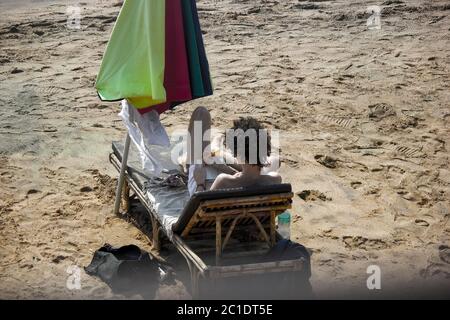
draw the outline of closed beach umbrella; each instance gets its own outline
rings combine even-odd
[[[119,15],[103,58],[101,67],[96,82],[96,87],[99,97],[105,101],[114,101],[126,99],[141,113],[155,110],[161,113],[184,102],[212,94],[212,84],[195,0],[126,0]]]

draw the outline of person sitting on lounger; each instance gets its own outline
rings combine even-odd
[[[190,120],[188,131],[190,135],[187,158],[188,186],[191,195],[197,191],[261,186],[281,183],[281,176],[276,172],[267,170],[267,166],[278,159],[270,156],[271,146],[269,133],[259,121],[252,117],[240,118],[234,121],[233,126],[227,133],[225,144],[229,151],[221,155],[226,161],[222,164],[206,164],[204,156],[210,154],[211,145],[210,141],[211,117],[209,111],[203,107],[198,107],[193,113]],[[195,141],[202,141],[199,156],[195,152]],[[201,131],[196,132],[195,123],[200,124]],[[254,134],[253,140],[250,134]],[[198,137],[201,132],[202,138]]]

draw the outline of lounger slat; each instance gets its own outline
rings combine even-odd
[[[197,208],[193,216],[189,221],[187,225],[181,235],[182,237],[186,237],[189,233],[191,229],[195,226],[200,219],[199,218],[200,213],[201,215],[202,209],[200,206],[199,208]]]
[[[202,219],[207,219],[218,215],[221,216],[230,216],[237,215],[241,214],[244,208],[239,208],[235,209],[227,209],[219,211],[206,212],[202,213],[201,218]],[[245,208],[249,212],[256,213],[261,212],[262,214],[267,216],[270,215],[270,211],[276,210],[279,213],[285,212],[284,211],[291,208],[291,207],[290,203],[289,205],[285,204],[287,205],[282,205],[269,207],[263,208],[265,209],[252,207],[250,208]]]
[[[187,240],[192,236],[200,234],[205,236],[206,237],[215,234],[215,225],[208,228],[195,228],[191,229],[190,233],[190,237],[185,239]],[[246,232],[255,231],[253,230],[249,230],[249,226],[250,225],[254,225],[252,224],[254,223],[248,223],[250,224],[248,225],[244,225],[240,224],[239,225],[235,227],[235,232],[239,233],[242,232]],[[223,235],[228,231],[229,227],[227,228],[221,228],[223,229],[222,234]],[[267,224],[263,224],[263,225],[265,229],[269,229],[270,225],[266,223]]]
[[[231,277],[240,276],[244,274],[258,274],[270,272],[277,272],[298,271],[302,270],[304,262],[303,258],[296,260],[287,260],[281,261],[250,264],[236,265],[229,266],[211,267],[209,268],[208,273],[212,278],[219,277]]]
[[[194,227],[199,228],[199,222],[209,221],[209,225],[202,227],[208,228],[215,223],[217,217],[221,217],[224,219],[232,219],[234,216],[242,214],[244,208],[212,212],[204,212],[203,208],[198,208],[196,212],[187,225],[181,234],[182,238],[186,238]],[[269,211],[269,207],[263,211],[259,208],[246,208],[247,212],[254,214],[262,219],[269,219],[271,210],[276,212],[276,214],[280,214],[291,207],[289,203],[289,205],[277,206],[271,207]],[[242,221],[238,224],[249,224],[250,220],[246,219],[246,222]],[[225,221],[224,227],[232,222]]]
[[[237,198],[221,199],[211,200],[205,200],[202,204],[203,207],[213,208],[216,207],[225,207],[228,205],[232,206],[236,206],[254,204],[259,204],[266,203],[271,201],[278,202],[284,202],[286,201],[291,202],[292,196],[293,198],[293,193],[286,193],[284,194],[280,194],[266,195],[256,196]]]
[[[249,204],[245,206],[230,206],[218,208],[219,207],[202,207],[203,211],[206,213],[217,212],[221,212],[229,210],[235,210],[248,209],[252,208],[257,211],[264,211],[265,207],[268,210],[272,209],[272,208],[277,206],[286,208],[287,207],[291,207],[291,203],[289,202],[275,202],[277,203],[261,204],[253,205]]]

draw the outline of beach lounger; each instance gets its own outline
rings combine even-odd
[[[122,201],[125,211],[129,210],[130,189],[148,211],[152,224],[152,247],[159,251],[165,240],[170,242],[185,259],[189,268],[194,299],[200,295],[199,282],[217,279],[272,273],[298,272],[302,270],[304,259],[266,261],[263,254],[282,237],[276,232],[276,216],[291,207],[293,194],[289,183],[260,188],[205,191],[196,193],[190,198],[187,188],[176,188],[148,184],[152,177],[142,172],[139,160],[130,151],[124,173],[124,185],[122,189]],[[110,155],[110,161],[120,173],[124,151],[124,145],[114,141],[112,147],[113,151]],[[169,157],[160,150],[152,150],[168,160],[162,164],[169,171],[175,169]]]

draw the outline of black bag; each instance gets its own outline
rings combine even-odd
[[[139,294],[148,299],[153,299],[160,283],[160,269],[166,269],[156,259],[147,252],[134,245],[128,245],[117,248],[113,247],[109,244],[106,244],[96,251],[90,265],[84,268],[88,275],[97,276],[105,282],[112,289],[114,293],[125,294]]]
[[[259,263],[298,259],[303,258],[304,262],[302,270],[298,271],[272,272],[250,275],[239,275],[235,277],[215,279],[214,281],[200,283],[201,294],[200,299],[241,299],[262,300],[285,299],[314,299],[313,291],[309,280],[311,275],[310,254],[303,245],[285,239],[281,240],[257,261]]]
[[[300,244],[286,239],[282,239],[275,244],[275,246],[270,249],[263,259],[263,261],[270,261],[291,260],[303,258],[305,260],[304,269],[304,277],[309,279],[311,275],[310,254],[304,246]]]
[[[286,239],[282,239],[273,247],[269,251],[263,259],[263,261],[270,261],[291,260],[303,258],[304,262],[302,271],[293,272],[286,272],[271,278],[274,284],[276,283],[278,287],[283,288],[282,295],[284,299],[310,299],[314,298],[312,287],[309,280],[311,276],[311,271],[310,254],[304,246]]]

